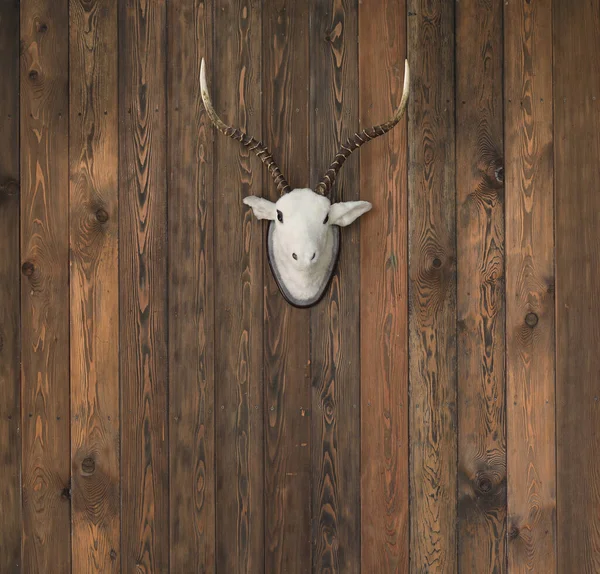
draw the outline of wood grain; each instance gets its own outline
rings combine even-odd
[[[360,318],[359,295],[360,284],[359,223],[343,229],[342,248],[337,270],[327,293],[318,306],[311,310],[312,449],[313,572],[360,573]],[[312,1],[310,9],[310,153],[311,187],[315,188],[342,142],[358,130],[358,2],[354,0]],[[338,201],[359,200],[359,153],[345,164],[338,176],[331,200]]]
[[[68,3],[56,4],[41,0],[22,0],[21,5],[21,97],[20,101],[21,195],[21,258],[23,276],[21,292],[22,398],[23,529],[22,566],[24,572],[70,571],[70,537],[69,366],[69,256],[68,213],[69,184],[68,145]]]
[[[263,465],[263,438],[264,434],[262,360],[263,353],[262,300],[263,239],[260,227],[253,218],[252,212],[241,203],[245,195],[261,195],[264,189],[262,165],[248,149],[215,131],[214,218],[215,288],[215,421],[219,452],[216,463],[216,506],[217,512],[216,565],[219,572],[253,573],[262,571],[264,562]],[[259,138],[261,131],[261,22],[260,3],[253,0],[219,0],[215,5],[215,27],[220,33],[215,36],[214,61],[210,68],[212,75],[211,89],[216,110],[225,120]]]
[[[457,255],[458,381],[459,404],[458,511],[458,556],[460,572],[506,572],[506,468],[504,336],[504,204],[502,75],[503,67],[502,4],[467,0],[456,4],[456,84]]]
[[[72,566],[75,572],[119,572],[120,539],[119,404],[119,329],[118,320],[119,298],[118,259],[118,169],[117,12],[115,3],[107,0],[70,0],[70,104],[69,127],[70,193],[69,213],[71,258],[70,275],[71,454],[72,474]]]
[[[363,572],[403,573],[409,570],[408,425],[408,352],[407,151],[407,125],[405,119],[391,132],[360,149],[360,198],[372,202],[374,209],[360,220],[360,267],[361,289],[360,303],[361,425],[361,563]],[[362,128],[377,124],[392,116],[401,99],[406,51],[406,3],[393,0],[363,0],[358,6],[360,35],[359,54],[360,123]]]
[[[176,0],[170,2],[168,14],[169,26],[168,136],[169,202],[169,381],[170,444],[169,449],[170,477],[169,493],[170,505],[170,567],[172,572],[215,572],[214,369],[214,299],[213,286],[214,268],[213,245],[213,136],[211,124],[203,111],[199,79],[201,58],[206,55],[211,69],[212,5],[202,0]]]
[[[291,307],[285,302],[274,281],[265,257],[264,333],[265,429],[265,571],[275,574],[287,572],[310,572],[311,568],[311,418],[310,311]],[[309,3],[290,0],[273,0],[263,5],[263,138],[293,188],[307,187],[310,179],[309,162]],[[277,192],[272,182],[265,175],[264,194],[271,200],[278,200]]]
[[[22,521],[21,498],[20,389],[20,312],[19,192],[20,188],[19,175],[19,1],[0,2],[0,50],[3,66],[3,81],[0,87],[0,132],[3,137],[0,147],[0,249],[3,253],[0,257],[0,395],[3,399],[0,403],[0,508],[0,572],[16,573],[21,571],[21,541]]]
[[[558,525],[556,536],[558,556],[557,572],[600,572],[600,462],[597,454],[600,448],[599,424],[600,420],[600,360],[598,349],[600,338],[600,315],[597,304],[600,279],[600,196],[598,162],[600,155],[600,63],[595,55],[600,49],[600,4],[596,2],[580,2],[573,6],[554,1],[553,5],[554,47],[554,124],[556,275],[556,319],[557,483]]]
[[[506,169],[506,344],[508,508],[508,571],[513,572],[556,572],[555,481],[555,409],[553,217],[553,108],[551,47],[552,39],[552,1],[542,0],[532,3],[523,1],[506,4],[504,8],[505,83],[504,98]]]
[[[166,185],[166,1],[127,0],[119,5],[119,61],[120,154],[119,255],[120,287],[120,353],[122,422],[121,459],[122,544],[121,567],[123,572],[167,572],[169,565],[169,540],[167,378],[167,286]]]
[[[411,572],[456,572],[456,462],[457,456],[456,395],[456,307],[454,91],[454,4],[441,1],[410,0],[408,4],[408,51],[411,69],[412,87],[409,103],[409,165],[408,182],[409,204],[409,368],[411,399],[410,476]]]

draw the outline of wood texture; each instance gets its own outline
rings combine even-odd
[[[525,0],[504,5],[505,87],[504,98],[506,167],[506,344],[508,508],[508,571],[513,572],[552,572],[556,571],[555,484],[555,409],[553,215],[552,63],[548,55],[552,49],[552,1],[544,0],[533,3]]]
[[[70,189],[69,213],[71,262],[70,269],[71,448],[72,482],[72,567],[75,572],[119,572],[120,536],[119,403],[119,353],[118,212],[118,167],[117,12],[115,3],[107,0],[90,1],[72,0],[70,4],[70,104],[69,127]]]
[[[503,137],[503,67],[502,4],[467,0],[456,4],[456,105],[457,233],[458,417],[458,485],[459,541],[458,556],[460,572],[506,572],[506,467],[504,341],[505,335]]]
[[[360,571],[360,345],[360,260],[356,255],[359,249],[359,224],[355,223],[342,231],[342,247],[337,269],[329,289],[321,303],[311,311],[312,432],[311,437],[313,548],[312,564],[315,572],[355,573]],[[311,5],[310,46],[310,168],[312,189],[317,185],[342,142],[358,129],[358,3],[354,0],[331,0],[327,2],[314,1]],[[332,192],[332,201],[359,200],[359,161],[358,153],[343,166]]]
[[[408,426],[408,343],[407,158],[407,125],[404,121],[387,134],[360,149],[360,198],[373,203],[373,210],[360,221],[360,267],[361,289],[360,303],[361,423],[361,563],[363,572],[409,572]],[[363,0],[358,6],[360,39],[359,50],[360,120],[361,128],[377,124],[392,116],[400,102],[404,79],[404,60],[406,56],[406,4],[390,0]]]
[[[411,407],[410,468],[411,572],[456,572],[456,431],[456,264],[455,241],[454,42],[454,12],[452,3],[440,1],[409,0],[408,49],[413,84],[409,106],[409,171],[408,182],[409,204],[409,334]]]
[[[263,472],[263,379],[262,375],[263,335],[262,325],[263,247],[261,228],[253,218],[252,212],[241,203],[245,195],[261,195],[264,189],[261,163],[252,153],[237,142],[216,133],[214,190],[215,246],[215,379],[216,435],[220,451],[216,461],[217,555],[217,571],[252,574],[263,569],[264,559]],[[219,0],[215,5],[215,28],[221,32],[215,39],[211,87],[216,110],[225,120],[260,138],[261,129],[261,23],[260,4],[250,0]]]
[[[123,572],[167,572],[169,563],[169,525],[167,383],[167,304],[166,121],[166,1],[127,0],[119,5],[120,88],[120,179],[121,191],[119,208],[120,314],[120,357],[122,417],[121,434],[122,547],[121,568]]]
[[[170,479],[170,567],[172,572],[213,572],[215,568],[214,379],[214,298],[213,287],[214,267],[213,244],[213,137],[211,125],[203,111],[199,79],[201,58],[205,56],[212,69],[210,44],[212,40],[212,5],[202,0],[177,0],[169,3],[168,17],[169,25],[168,139],[169,199],[169,381],[170,442],[169,447]]]
[[[0,132],[3,137],[0,147],[0,253],[0,358],[0,465],[0,510],[0,572],[17,573],[21,571],[21,495],[20,400],[20,318],[19,314],[20,296],[19,203],[20,179],[19,156],[19,1],[0,2],[0,50],[3,66],[3,80],[0,90]]]
[[[310,311],[290,307],[282,298],[272,276],[265,257],[264,268],[265,286],[264,331],[265,433],[265,573],[306,572],[311,570],[311,418]],[[263,3],[263,137],[293,189],[309,185],[309,37],[308,3],[291,0],[276,0]],[[275,186],[266,176],[262,192],[272,201],[278,198]]]
[[[600,64],[595,56],[600,48],[600,4],[596,2],[580,2],[574,7],[555,1],[553,5],[554,39],[554,130],[556,257],[556,330],[557,470],[558,530],[556,534],[558,556],[557,571],[590,573],[600,571],[600,468],[597,454],[600,448],[599,424],[600,420],[600,357],[597,349],[600,339],[600,315],[597,305],[600,276],[600,200],[598,161],[600,155]]]
[[[22,405],[21,412],[23,493],[23,526],[22,567],[24,572],[69,571],[71,566],[70,521],[69,372],[69,238],[68,215],[69,196],[68,125],[69,100],[68,85],[68,7],[66,2],[56,5],[40,0],[22,0],[21,5],[20,129],[21,169],[21,258],[23,278],[21,291]]]

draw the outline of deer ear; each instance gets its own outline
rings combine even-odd
[[[370,210],[373,207],[371,203],[364,201],[352,201],[348,202],[341,202],[332,204],[329,211],[329,223],[335,225],[342,226],[346,226],[352,223],[359,217]]]
[[[260,220],[263,219],[274,220],[276,216],[276,210],[275,203],[256,196],[248,196],[243,199],[243,203],[251,207],[256,218]]]

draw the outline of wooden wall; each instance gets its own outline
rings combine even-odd
[[[459,0],[0,0],[0,396],[0,573],[169,572],[269,573],[476,573],[485,572],[594,573],[600,571],[600,314],[597,305],[600,276],[600,2],[596,0]],[[225,119],[264,140],[294,187],[315,186],[341,140],[356,130],[385,120],[400,102],[405,56],[411,64],[412,86],[407,119],[387,135],[366,146],[345,164],[334,192],[336,200],[367,199],[375,209],[343,232],[342,258],[325,300],[309,311],[287,306],[271,277],[264,249],[265,228],[241,202],[247,194],[277,198],[271,179],[255,156],[213,130],[200,102],[200,58],[206,57],[215,108]]]

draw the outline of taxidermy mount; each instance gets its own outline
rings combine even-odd
[[[206,78],[204,58],[201,64],[201,92],[206,111],[213,124],[221,133],[238,141],[256,154],[266,166],[276,185],[281,196],[275,203],[256,196],[244,197],[243,202],[252,208],[254,215],[259,219],[266,219],[270,221],[267,238],[268,259],[273,275],[282,294],[289,303],[298,307],[309,307],[317,303],[323,296],[335,271],[340,249],[340,227],[346,226],[371,209],[372,205],[367,201],[331,202],[329,196],[338,172],[351,153],[362,145],[388,132],[400,121],[407,107],[409,91],[409,66],[406,60],[403,91],[399,108],[393,117],[385,123],[364,130],[347,139],[340,147],[331,165],[314,191],[310,189],[292,189],[265,145],[237,128],[229,126],[222,121],[215,111],[209,95]]]

